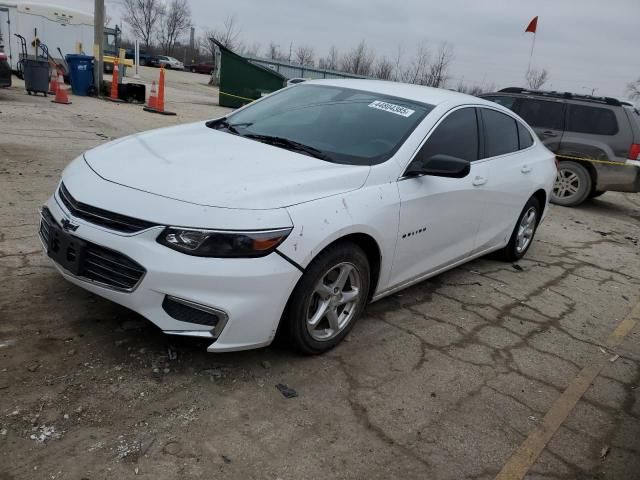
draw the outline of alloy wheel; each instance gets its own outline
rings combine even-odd
[[[580,179],[577,174],[570,170],[566,169],[559,169],[553,188],[553,194],[558,198],[569,198],[575,196],[580,191]]]
[[[349,325],[356,312],[361,290],[361,280],[360,273],[354,264],[347,262],[343,262],[332,267],[324,273],[316,284],[308,303],[306,321],[307,330],[311,337],[318,341],[326,341],[335,337]]]
[[[521,254],[529,245],[533,237],[535,230],[537,218],[537,212],[536,208],[532,206],[526,212],[523,216],[518,227],[518,231],[516,237],[516,251]]]

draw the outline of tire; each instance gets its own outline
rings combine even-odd
[[[597,198],[607,192],[605,191],[600,191],[594,190],[589,194],[589,198]]]
[[[592,179],[585,167],[578,163],[570,161],[562,161],[559,166],[558,175],[555,181],[551,197],[551,201],[556,204],[569,207],[577,206],[586,200],[592,190]]]
[[[524,257],[532,243],[540,220],[542,209],[539,202],[535,197],[531,197],[526,204],[519,216],[507,246],[497,252],[498,257],[503,260],[511,262],[519,260]]]
[[[367,304],[370,284],[370,266],[366,255],[360,247],[348,241],[330,246],[311,262],[296,286],[288,302],[283,320],[290,345],[301,353],[309,355],[324,353],[339,344],[354,326]],[[344,294],[355,295],[352,299],[344,303]]]

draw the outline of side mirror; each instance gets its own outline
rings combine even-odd
[[[426,159],[418,157],[410,164],[405,173],[406,177],[427,175],[451,178],[462,178],[468,175],[470,171],[470,162],[460,158],[442,154],[438,154]]]

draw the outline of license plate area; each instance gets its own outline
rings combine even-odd
[[[47,223],[48,231],[47,253],[49,257],[62,267],[62,268],[76,276],[80,275],[86,253],[87,243],[80,239],[69,234],[63,230],[57,225],[50,222],[43,218],[43,221]]]

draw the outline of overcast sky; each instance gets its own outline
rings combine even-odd
[[[640,76],[640,0],[442,0],[437,2],[426,0],[327,0],[308,2],[297,0],[190,0],[197,36],[205,29],[219,27],[228,15],[235,15],[241,30],[241,39],[248,44],[258,43],[265,46],[272,40],[287,52],[291,42],[295,45],[307,44],[314,48],[317,56],[325,55],[333,43],[342,53],[364,39],[378,56],[395,57],[398,47],[402,47],[405,62],[409,61],[422,41],[435,47],[445,40],[453,45],[455,54],[451,69],[451,87],[461,79],[466,83],[500,87],[522,85],[529,58],[532,35],[523,33],[528,22],[536,15],[540,17],[533,61],[533,67],[548,69],[550,76],[545,88],[585,93],[596,87],[596,95],[624,96],[626,84]],[[93,12],[93,0],[51,0],[51,2]],[[107,0],[107,14],[119,23],[120,0]]]

